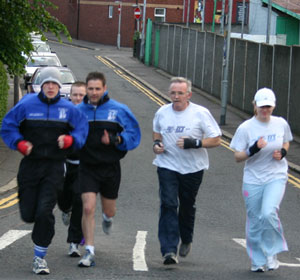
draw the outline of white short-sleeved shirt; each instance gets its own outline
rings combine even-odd
[[[162,135],[162,141],[164,145],[164,153],[157,155],[153,162],[154,165],[184,174],[197,172],[204,169],[208,169],[209,165],[208,155],[205,148],[193,149],[182,149],[176,146],[176,142],[180,137],[185,136],[191,137],[196,139],[211,138],[216,137],[221,135],[221,130],[210,112],[204,107],[190,102],[187,108],[182,111],[176,111],[172,109],[172,104],[168,104],[161,107],[156,113],[153,122],[153,131]]]
[[[266,123],[265,122],[261,122],[254,117],[242,123],[238,128],[231,142],[230,147],[237,151],[245,151],[257,141],[262,136],[267,143],[267,145],[258,152],[248,159],[247,159],[245,164],[243,182],[250,184],[264,184],[277,179],[287,179],[287,173],[288,165],[286,159],[278,160],[273,159],[272,155],[275,150],[281,150],[283,143],[288,142],[292,140],[292,134],[288,123],[281,117],[271,116],[270,121]]]

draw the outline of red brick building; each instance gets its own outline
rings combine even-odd
[[[123,47],[133,47],[133,35],[135,30],[142,31],[143,6],[144,0],[124,0],[120,1],[100,0],[51,0],[59,9],[50,12],[66,25],[72,37],[75,38],[110,45],[116,45],[119,26],[119,4],[121,7],[121,26],[120,30],[121,38],[120,45]],[[195,22],[195,16],[201,12],[202,4],[202,0],[146,0],[146,22],[149,17],[154,21],[173,23],[186,23],[188,17],[190,23]],[[206,0],[205,13],[205,23],[211,23],[213,16],[214,0]],[[141,11],[141,17],[138,22],[134,17],[134,9],[138,6]],[[233,0],[233,15],[237,14],[237,4],[244,0]],[[217,13],[220,12],[222,1],[217,0]],[[233,17],[233,24],[236,20],[236,17]],[[188,9],[188,3],[190,3],[190,9]],[[228,0],[226,0],[226,7],[228,4]],[[247,4],[250,1],[246,0]]]

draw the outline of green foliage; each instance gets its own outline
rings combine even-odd
[[[60,34],[63,33],[71,40],[70,35],[66,27],[50,14],[51,10],[58,8],[49,1],[45,0],[0,0],[0,61],[5,65],[7,65],[7,70],[9,74],[19,76],[24,73],[24,67],[26,63],[26,59],[22,55],[24,52],[28,57],[33,50],[31,42],[30,32],[35,32],[42,35],[42,39],[46,40],[44,33],[47,32],[52,32],[61,42]]]
[[[140,38],[140,32],[139,31],[135,31],[133,37],[134,42],[135,41]]]
[[[1,123],[4,116],[6,114],[7,108],[8,89],[9,89],[7,82],[7,74],[4,65],[3,65],[0,60],[0,126],[1,128]]]

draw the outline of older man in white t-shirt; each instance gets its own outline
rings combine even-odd
[[[177,254],[177,247],[181,238],[181,242],[179,253],[180,257],[185,257],[189,253],[193,239],[193,235],[196,209],[195,204],[196,198],[202,179],[204,170],[209,168],[208,154],[205,148],[212,148],[220,145],[221,130],[208,110],[202,106],[189,102],[192,95],[191,88],[191,82],[184,78],[176,77],[171,79],[171,84],[169,88],[169,94],[173,103],[161,107],[156,113],[153,122],[153,150],[156,155],[153,164],[157,166],[160,198],[159,239],[162,253],[165,265],[178,263]]]

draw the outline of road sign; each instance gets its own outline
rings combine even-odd
[[[136,7],[134,10],[134,15],[135,19],[139,19],[141,16],[141,12],[140,8]]]
[[[121,12],[121,5],[119,3],[118,8],[118,14],[122,13]]]

